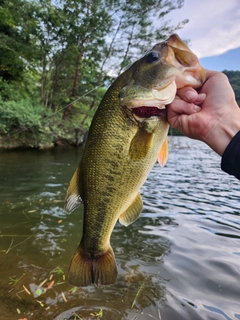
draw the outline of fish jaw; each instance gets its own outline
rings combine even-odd
[[[155,45],[141,60],[141,65],[137,67],[131,79],[126,86],[122,88],[119,94],[119,101],[121,106],[125,106],[131,110],[133,114],[142,114],[141,121],[144,117],[143,107],[152,109],[152,116],[156,116],[159,112],[152,108],[163,109],[174,100],[177,90],[188,85],[194,88],[199,88],[204,82],[206,78],[205,70],[201,66],[197,57],[177,35],[173,33],[165,42]],[[146,118],[151,117],[151,110],[145,112]],[[140,113],[133,109],[136,108],[141,108]]]
[[[120,102],[122,106],[126,106],[129,110],[130,109],[133,116],[138,122],[142,122],[149,118],[154,117],[158,117],[166,120],[166,110],[165,106],[173,101],[177,90],[175,81],[172,81],[170,84],[161,90],[154,89],[150,90],[136,85],[130,85],[125,87],[121,92],[122,98],[120,96]]]
[[[142,87],[137,84],[131,84],[127,86],[122,89],[119,95],[121,105],[125,105],[129,108],[137,108],[143,106],[158,107],[156,108],[163,109],[165,105],[171,103],[173,100],[177,90],[175,81],[171,81],[165,88],[154,88],[150,89]]]

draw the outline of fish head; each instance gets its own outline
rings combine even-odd
[[[177,89],[179,89],[186,86],[190,86],[197,89],[202,86],[206,79],[206,74],[204,69],[201,65],[197,57],[189,48],[180,38],[177,34],[174,34],[168,38],[167,42],[169,50],[168,49],[168,54],[166,58],[166,63],[174,66],[179,70],[179,74],[175,78]]]
[[[133,113],[134,117],[137,121],[142,121],[152,117],[161,116],[165,115],[166,120],[166,113],[165,106],[173,101],[176,94],[177,90],[185,86],[190,86],[194,88],[198,88],[202,86],[206,78],[204,69],[200,64],[197,57],[179,37],[178,35],[173,34],[165,41],[157,44],[127,70],[125,72],[132,71],[132,76],[126,85],[120,90],[119,97],[121,106],[126,106]]]

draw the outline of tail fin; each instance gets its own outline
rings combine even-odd
[[[69,284],[75,286],[79,287],[83,286],[87,286],[91,284],[98,284],[107,285],[115,283],[117,275],[117,269],[115,261],[114,253],[111,247],[100,257],[91,259],[92,258],[87,257],[81,244],[80,243],[73,257],[69,268],[68,275],[68,280]]]

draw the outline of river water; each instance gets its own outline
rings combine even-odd
[[[144,207],[141,217],[127,228],[117,223],[111,238],[111,243],[115,253],[119,275],[116,284],[108,286],[77,288],[71,287],[67,282],[67,271],[72,256],[81,237],[82,219],[82,209],[77,210],[70,215],[66,215],[63,209],[64,198],[69,181],[81,156],[81,150],[69,149],[55,149],[47,151],[39,151],[35,150],[1,153],[0,160],[0,319],[48,319],[61,320],[68,319],[161,320],[240,319],[240,182],[220,170],[220,157],[202,143],[183,137],[170,137],[169,148],[169,159],[165,167],[161,168],[156,164],[141,190],[144,203]]]

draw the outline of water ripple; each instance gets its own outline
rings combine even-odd
[[[94,287],[82,288],[72,294],[68,285],[54,287],[52,298],[47,291],[41,299],[50,309],[39,307],[37,311],[42,319],[59,319],[57,315],[71,317],[73,310],[86,311],[87,317],[92,312],[97,312],[102,308],[106,318],[112,316],[118,319],[160,319],[201,320],[240,319],[240,309],[239,305],[240,289],[239,283],[240,275],[240,182],[220,170],[220,157],[202,143],[182,137],[169,138],[169,159],[165,167],[161,168],[156,164],[141,190],[144,206],[141,216],[135,223],[126,228],[120,224],[116,225],[111,238],[111,243],[115,253],[119,274],[116,284],[108,287]],[[63,203],[68,183],[78,163],[80,154],[72,149],[62,151],[56,150],[49,152],[35,152],[9,153],[1,157],[0,175],[2,179],[0,187],[0,268],[1,276],[0,292],[2,297],[9,299],[3,310],[14,311],[7,319],[16,318],[16,295],[13,300],[9,295],[9,276],[22,274],[21,265],[24,265],[24,271],[29,280],[36,286],[47,277],[49,272],[57,266],[61,266],[67,270],[71,258],[81,237],[83,217],[81,208],[67,217],[63,209]],[[67,298],[67,302],[62,303],[61,299],[63,290]],[[13,248],[9,253],[5,254],[12,242]],[[37,266],[38,273],[33,271],[33,265]],[[32,313],[37,308],[35,300]],[[15,262],[20,259],[21,264]],[[20,309],[24,309],[24,303]]]

